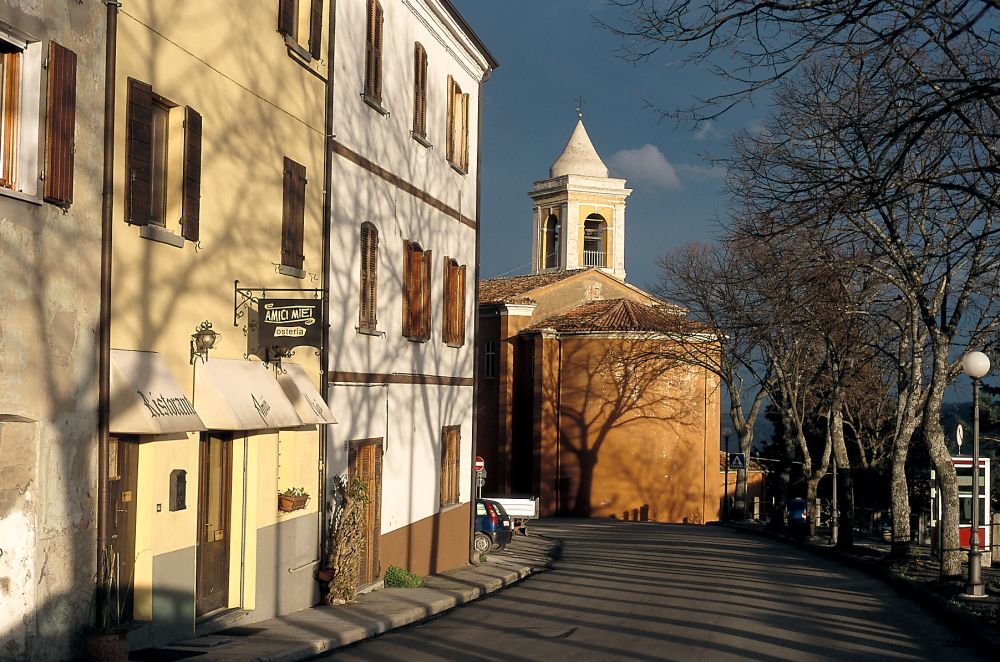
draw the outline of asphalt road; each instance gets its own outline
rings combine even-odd
[[[563,554],[551,571],[536,575],[503,591],[419,625],[379,637],[318,659],[418,662],[426,660],[502,660],[506,662],[545,660],[796,660],[993,660],[962,640],[960,635],[888,586],[855,569],[772,540],[711,526],[665,525],[596,520],[566,520],[532,531],[564,540]]]

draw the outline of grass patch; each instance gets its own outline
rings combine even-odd
[[[423,586],[424,582],[423,578],[402,568],[395,566],[391,566],[385,571],[383,581],[386,588],[418,588]]]

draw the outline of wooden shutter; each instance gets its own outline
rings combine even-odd
[[[370,493],[370,505],[372,513],[371,558],[372,564],[371,573],[373,582],[381,574],[380,559],[381,515],[382,471],[382,443],[371,445],[374,457],[374,468]]]
[[[366,48],[366,67],[365,94],[374,100],[381,101],[382,37],[383,10],[378,0],[368,0]]]
[[[297,17],[297,0],[279,0],[278,9],[278,32],[294,39],[296,37]]]
[[[296,269],[302,269],[304,260],[303,250],[304,218],[306,176],[306,167],[285,157],[284,161],[283,184],[283,207],[282,230],[281,264]]]
[[[311,0],[310,13],[310,21],[309,52],[312,57],[318,59],[321,54],[321,45],[323,21],[323,0]]]
[[[429,339],[431,335],[431,308],[432,264],[432,251],[424,250],[422,258],[422,292],[420,327],[420,336],[425,339]]]
[[[71,205],[73,196],[74,150],[77,57],[75,53],[53,41],[49,41],[48,100],[46,124],[46,146],[44,200],[61,205]]]
[[[194,242],[199,241],[200,213],[200,197],[202,146],[202,116],[192,108],[186,106],[185,110],[184,131],[183,177],[182,207],[181,228],[183,237]]]
[[[469,166],[469,115],[470,95],[466,93],[461,95],[462,116],[461,117],[461,141],[462,145],[461,168],[463,171],[468,172]]]
[[[411,250],[409,256],[410,263],[409,276],[409,306],[408,337],[422,338],[423,296],[422,290],[424,281],[422,275],[424,266],[422,258],[423,252],[415,245],[411,245]]]
[[[152,87],[148,84],[129,77],[128,82],[127,117],[126,122],[126,145],[125,214],[126,222],[136,225],[148,225],[151,211],[152,187],[152,110],[153,102]]]
[[[365,222],[361,228],[361,284],[359,318],[359,327],[364,330],[373,331],[377,325],[377,274],[378,232],[371,223]]]
[[[453,77],[449,75],[447,89],[447,115],[446,138],[446,159],[454,163],[455,157],[455,85]]]
[[[412,244],[408,240],[404,240],[404,245],[402,287],[402,336],[407,337],[412,335],[410,328],[410,313],[412,292],[411,289],[411,276],[412,266],[411,262]]]
[[[382,87],[382,45],[383,23],[383,10],[379,2],[375,0],[374,43],[374,82],[373,97],[381,102],[382,97],[381,93]]]
[[[461,345],[465,345],[465,327],[466,291],[466,277],[467,269],[466,265],[461,265],[458,270],[457,317],[456,321],[457,325],[457,344]]]
[[[16,185],[17,177],[20,125],[20,98],[21,64],[22,52],[1,53],[3,77],[0,93],[0,105],[2,112],[0,119],[3,140],[0,146],[0,186],[12,188]]]
[[[414,52],[414,108],[413,127],[414,133],[422,137],[426,137],[426,126],[427,62],[426,52],[421,44],[416,42]]]
[[[451,338],[450,329],[450,319],[449,321],[451,295],[450,288],[451,282],[450,278],[451,268],[451,261],[448,256],[444,256],[443,261],[443,295],[442,318],[442,338],[445,343],[449,343]]]

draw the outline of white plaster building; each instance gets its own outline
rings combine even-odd
[[[357,0],[337,3],[333,117],[332,218],[330,289],[329,399],[341,423],[331,429],[327,472],[362,477],[374,491],[375,503],[369,512],[372,538],[361,584],[377,581],[382,569],[397,564],[421,575],[468,563],[474,399],[474,322],[478,227],[480,87],[497,64],[448,0]]]

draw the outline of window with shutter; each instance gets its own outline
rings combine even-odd
[[[462,92],[461,88],[450,75],[448,81],[447,137],[446,146],[446,159],[464,174],[468,171],[469,159],[469,116],[470,94]]]
[[[423,46],[418,41],[415,45],[414,54],[414,105],[413,132],[416,137],[425,139],[427,134],[426,127],[427,68],[427,55]]]
[[[323,0],[311,0],[310,8],[309,27],[309,40],[308,49],[311,56],[317,59],[321,56],[322,31],[323,21]]]
[[[283,203],[281,249],[281,265],[299,271],[303,269],[304,258],[303,251],[306,172],[306,167],[286,157],[284,161],[283,182]]]
[[[376,332],[377,322],[377,277],[378,255],[378,232],[374,225],[369,222],[364,222],[361,227],[360,258],[361,268],[359,317],[359,332],[372,333]]]
[[[202,124],[202,115],[188,106],[185,110],[185,117],[184,124],[185,128],[183,162],[182,214],[181,219],[182,234],[184,238],[194,242],[199,241],[200,209],[201,158]]]
[[[72,204],[73,194],[77,56],[74,52],[52,41],[49,45],[48,94],[46,125],[46,137],[44,199],[49,202],[65,206]]]
[[[298,19],[298,0],[279,0],[278,7],[278,32],[294,40],[297,39]]]
[[[454,259],[445,258],[444,275],[444,302],[442,319],[443,341],[447,344],[454,346],[460,346],[464,344],[465,338],[465,281],[466,269],[464,265],[460,266]]]
[[[136,225],[148,225],[150,217],[153,191],[152,176],[153,130],[153,99],[152,88],[148,83],[128,78],[126,132],[125,215],[128,223]]]
[[[377,103],[381,103],[382,97],[382,37],[384,16],[382,7],[378,0],[368,0],[366,39],[366,59],[364,95]]]
[[[359,586],[366,586],[377,580],[380,573],[381,499],[382,489],[382,468],[383,438],[349,441],[348,452],[348,480],[361,480],[367,489],[370,498],[362,510],[363,524],[363,539],[361,543],[362,550],[358,581]]]
[[[443,426],[442,431],[440,478],[439,490],[441,507],[457,504],[460,499],[459,479],[460,475],[460,426]]]
[[[453,162],[455,157],[455,93],[456,85],[453,78],[449,74],[447,86],[447,109],[446,132],[446,158],[449,162]]]
[[[422,257],[422,261],[421,274],[422,278],[421,291],[422,298],[421,305],[420,328],[419,337],[424,340],[429,340],[431,335],[431,295],[432,271],[433,267],[431,250],[424,250]]]
[[[402,313],[403,319],[402,330],[403,336],[410,340],[423,341],[430,338],[431,320],[431,283],[432,251],[422,249],[419,244],[405,241],[404,248]]]

